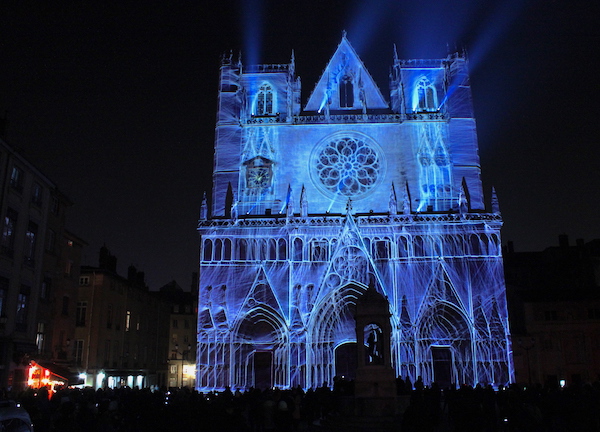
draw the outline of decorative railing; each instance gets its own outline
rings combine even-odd
[[[450,223],[479,222],[502,222],[501,215],[492,213],[447,213],[443,214],[433,213],[415,213],[404,215],[386,215],[382,214],[364,215],[354,215],[356,222],[359,226],[378,225],[406,225]],[[303,217],[296,216],[288,217],[283,214],[269,216],[242,216],[237,219],[223,218],[218,218],[199,221],[198,228],[221,227],[273,227],[289,225],[316,226],[341,226],[347,216],[338,215],[318,215]]]
[[[353,123],[400,123],[404,121],[439,121],[448,119],[447,114],[442,112],[414,112],[416,113],[398,114],[359,114],[299,115],[291,117],[291,124],[317,124],[340,123],[350,124]],[[253,116],[245,120],[245,124],[265,124],[288,123],[290,122],[284,115],[279,114],[272,116]]]
[[[293,124],[302,124],[335,123],[339,122],[348,123],[387,123],[394,122],[398,123],[402,122],[403,118],[402,114],[334,114],[326,115],[313,115],[293,116]]]
[[[290,68],[290,64],[261,64],[259,65],[252,65],[243,67],[243,73],[248,73],[269,72],[287,72]]]

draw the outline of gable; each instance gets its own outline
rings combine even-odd
[[[336,51],[329,62],[308,101],[304,111],[342,110],[357,109],[383,109],[389,108],[380,91],[354,49],[344,35]]]

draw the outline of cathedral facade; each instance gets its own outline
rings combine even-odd
[[[425,383],[456,384],[504,384],[512,380],[513,374],[500,238],[501,216],[493,190],[487,212],[481,181],[477,139],[466,59],[462,54],[435,60],[402,60],[393,55],[390,77],[390,95],[386,100],[345,35],[305,104],[301,101],[300,80],[295,74],[295,62],[246,66],[225,56],[221,64],[211,203],[203,199],[198,230],[201,238],[198,320],[197,386],[199,390],[258,387],[331,386],[335,376],[354,377],[356,362],[357,342],[354,314],[356,302],[370,285],[388,300],[392,333],[389,345],[395,375],[415,381],[420,375]]]

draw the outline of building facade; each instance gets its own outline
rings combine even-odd
[[[488,212],[485,208],[466,57],[455,55],[436,60],[392,60],[389,100],[385,99],[345,35],[305,104],[301,103],[300,79],[295,75],[295,63],[246,66],[226,56],[221,63],[211,203],[203,198],[199,226],[201,239],[198,325],[197,384],[198,389],[247,388],[333,385],[334,376],[352,376],[357,349],[355,332],[354,305],[370,284],[389,301],[392,326],[391,355],[396,375],[416,380],[420,375],[426,383],[508,383],[513,375],[500,239],[501,217],[494,195]]]
[[[53,315],[57,308],[68,314],[74,301],[73,279],[76,283],[82,243],[78,238],[75,247],[69,248],[68,241],[73,241],[77,238],[65,230],[65,213],[72,203],[52,181],[11,145],[0,139],[0,216],[2,223],[2,231],[0,239],[0,386],[22,389],[27,385],[27,374],[30,360],[52,359],[59,349],[54,349],[57,342],[50,328],[51,322],[64,330],[62,348],[66,348],[67,342],[73,335],[73,328],[63,324],[63,314]],[[66,265],[67,256],[71,263],[68,276]]]
[[[169,334],[168,387],[185,387],[194,388],[196,375],[196,339],[197,317],[197,288],[198,284],[197,277],[193,277],[192,291],[185,291],[174,281],[160,288],[160,294],[163,299],[169,302],[171,309],[169,325]]]
[[[82,266],[80,275],[75,320],[75,339],[73,343],[74,368],[80,373],[85,375],[85,384],[96,388],[129,386],[134,387],[165,386],[167,382],[168,338],[170,309],[169,303],[163,300],[158,292],[150,292],[144,281],[144,275],[133,267],[129,268],[127,279],[116,273],[116,259],[104,246],[100,251],[99,267]]]
[[[516,381],[525,384],[542,384],[552,386],[600,382],[600,240],[585,242],[580,238],[572,245],[566,235],[560,235],[558,246],[551,246],[541,251],[515,252],[511,245],[504,254],[506,279],[512,330]]]

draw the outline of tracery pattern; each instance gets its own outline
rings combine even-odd
[[[359,196],[369,191],[377,182],[380,175],[381,161],[377,151],[362,138],[346,136],[338,139],[330,140],[319,152],[315,159],[318,178],[327,191],[334,194],[340,194],[350,197]]]

